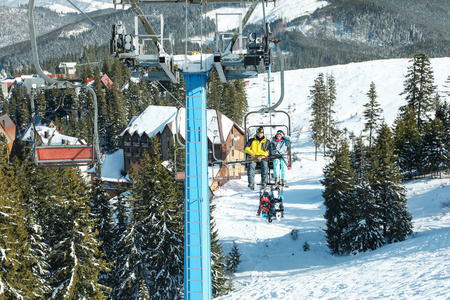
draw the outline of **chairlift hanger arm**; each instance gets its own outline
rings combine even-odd
[[[284,61],[281,50],[278,44],[280,40],[269,40],[275,43],[276,48],[278,57],[279,57],[280,69],[280,78],[281,92],[280,97],[277,103],[272,106],[266,108],[262,108],[257,112],[260,113],[267,113],[274,112],[276,108],[281,105],[282,102],[284,98]]]
[[[248,9],[246,14],[242,22],[242,27],[244,27],[247,23],[254,10],[258,4],[258,1],[254,1],[250,8]],[[225,51],[225,55],[227,53],[231,53],[231,49],[232,49],[236,41],[239,36],[238,34],[235,34],[230,41]]]
[[[130,4],[137,15],[139,19],[143,25],[145,29],[151,37],[152,40],[155,44],[158,49],[159,54],[160,53],[165,53],[162,43],[157,37],[155,32],[147,19],[144,15],[143,11],[137,6],[137,3],[142,1],[136,0],[128,0],[127,2]]]
[[[38,74],[44,80],[51,85],[55,85],[57,86],[60,84],[66,87],[75,88],[84,88],[92,94],[95,111],[94,112],[94,126],[93,130],[94,134],[93,139],[93,151],[97,158],[100,157],[99,145],[98,132],[98,114],[97,97],[94,90],[90,87],[86,85],[75,85],[68,81],[61,81],[53,79],[47,76],[42,70],[40,65],[38,56],[36,36],[34,22],[34,8],[35,0],[29,0],[28,9],[28,21],[30,40],[33,57],[33,63]],[[34,120],[35,113],[34,112],[34,100],[31,100],[32,110],[32,120]]]

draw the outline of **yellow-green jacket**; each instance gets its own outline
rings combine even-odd
[[[245,146],[245,153],[249,154],[250,156],[253,152],[256,156],[261,156],[268,157],[269,155],[269,150],[268,152],[269,145],[269,141],[267,141],[266,137],[260,141],[256,138],[256,134],[254,137],[248,140]]]

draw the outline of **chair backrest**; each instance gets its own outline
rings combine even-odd
[[[62,166],[79,166],[93,164],[99,161],[95,149],[92,145],[54,145],[52,146],[36,146],[35,157],[35,161],[37,166],[51,166],[55,167]]]

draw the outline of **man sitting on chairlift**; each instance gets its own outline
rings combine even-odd
[[[248,175],[248,187],[254,191],[255,179],[255,172],[257,163],[259,163],[261,167],[261,189],[264,189],[266,187],[268,178],[268,163],[266,159],[269,155],[268,146],[269,148],[269,142],[264,134],[264,127],[259,127],[256,132],[255,136],[247,141],[245,148],[245,152],[250,156],[251,162],[249,163],[247,175]]]

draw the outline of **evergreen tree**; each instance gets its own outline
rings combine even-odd
[[[235,86],[230,82],[226,82],[228,83],[224,84],[224,89],[222,103],[223,101],[222,110],[223,108],[222,113],[223,113],[231,119],[236,122],[238,122],[241,120],[235,121],[236,117],[234,106],[238,104],[237,93]]]
[[[356,183],[360,184],[364,179],[367,179],[367,174],[370,169],[370,163],[369,159],[370,159],[369,149],[365,146],[361,135],[360,137],[355,138],[354,146],[350,155],[351,163],[351,168],[355,175],[355,179]]]
[[[119,289],[116,293],[117,298],[172,299],[178,299],[183,278],[183,205],[184,201],[182,192],[177,186],[174,177],[170,175],[168,170],[162,166],[159,155],[150,156],[148,153],[144,153],[140,166],[139,174],[134,169],[131,176],[131,184],[132,188],[130,197],[131,217],[131,224],[126,236],[126,247],[120,259],[124,268],[119,278]],[[159,153],[158,141],[152,140],[152,153]]]
[[[53,290],[48,296],[57,299],[105,299],[103,292],[106,288],[98,282],[99,273],[106,270],[105,263],[99,252],[93,220],[90,218],[89,195],[85,180],[81,177],[77,168],[60,168],[54,170],[52,179],[55,183],[53,191],[47,188],[47,192],[52,194],[47,196],[52,202],[51,210],[47,213],[51,219],[52,226],[48,227],[47,234],[51,249],[49,256],[49,262],[51,266],[49,280]]]
[[[443,143],[442,154],[445,158],[446,156],[445,167],[448,171],[450,168],[450,107],[446,101],[444,102],[440,102],[437,107],[436,112],[435,118],[441,120],[443,128],[443,138],[442,145]]]
[[[233,247],[232,247],[230,252],[227,258],[226,265],[227,263],[227,271],[232,274],[236,272],[239,265],[241,261],[240,262],[240,257],[241,255],[239,251],[239,249],[235,241],[233,243]]]
[[[23,213],[20,208],[21,198],[19,184],[15,175],[13,166],[8,162],[6,137],[0,133],[0,233],[0,299],[34,299],[33,293],[36,285],[36,280],[29,268],[33,262],[30,259],[30,246],[28,242],[28,236],[24,222]]]
[[[222,107],[222,103],[221,99],[222,99],[223,84],[220,80],[218,75],[216,71],[213,71],[209,77],[207,81],[207,108],[210,109],[215,109],[223,112]]]
[[[114,260],[114,245],[116,241],[116,237],[113,232],[112,227],[113,225],[111,207],[109,201],[109,196],[106,191],[101,175],[101,166],[97,165],[97,171],[94,175],[90,199],[90,216],[94,222],[94,230],[98,233],[97,237],[99,253],[99,258],[103,258],[110,265]],[[109,286],[109,268],[100,274],[99,281],[102,285]]]
[[[126,236],[129,223],[129,217],[128,200],[123,187],[121,187],[120,182],[118,182],[115,190],[116,196],[112,199],[113,207],[113,214],[115,215],[112,226],[112,234],[113,239],[112,246],[113,244],[111,261],[115,262],[110,273],[109,272],[107,280],[109,287],[112,287],[112,294],[111,298],[116,299],[120,299],[117,295],[121,293],[121,278],[123,271],[127,269],[128,260],[127,259],[128,254],[127,250],[129,250],[126,246]]]
[[[110,125],[109,121],[108,108],[108,104],[107,104],[105,92],[104,92],[102,83],[100,81],[101,77],[100,70],[97,65],[94,69],[94,80],[93,89],[96,95],[97,100],[98,118],[98,130],[99,140],[100,146],[107,149],[107,146],[109,141],[108,132],[107,132]],[[86,103],[91,110],[91,114],[93,113],[92,109],[93,105],[93,100],[91,94],[86,92],[86,97],[88,97]]]
[[[365,108],[364,115],[366,121],[364,131],[368,131],[369,135],[369,148],[373,147],[372,146],[372,141],[373,135],[377,127],[378,122],[381,120],[380,114],[384,111],[381,109],[379,104],[376,99],[378,97],[376,92],[376,88],[374,82],[371,82],[370,89],[367,95],[368,99],[369,97],[369,102],[364,105]]]
[[[151,295],[150,299],[177,299],[180,295],[183,279],[184,267],[184,240],[183,236],[184,232],[183,228],[184,220],[184,195],[183,190],[180,185],[175,179],[173,174],[166,169],[161,163],[157,138],[152,139],[154,148],[152,152],[155,153],[152,163],[156,163],[155,168],[154,187],[157,192],[155,196],[153,204],[156,212],[153,217],[150,230],[153,234],[154,247],[152,249],[150,259],[152,264],[151,269],[150,291]]]
[[[342,254],[344,250],[344,243],[343,236],[348,225],[350,216],[349,197],[354,184],[353,180],[354,176],[350,167],[349,150],[347,142],[343,139],[340,139],[331,154],[332,161],[324,168],[324,178],[321,182],[325,189],[322,194],[324,199],[326,224],[327,228],[325,232],[328,246],[332,254]]]
[[[422,154],[423,164],[422,166],[424,173],[430,174],[434,174],[440,177],[442,169],[445,169],[446,163],[448,159],[447,151],[448,143],[446,146],[445,143],[446,139],[445,134],[445,128],[443,122],[438,118],[436,118],[430,122],[426,124],[424,131],[423,129],[422,146]]]
[[[9,113],[8,102],[4,97],[3,94],[3,92],[0,86],[0,115],[6,114]]]
[[[348,198],[351,214],[347,226],[342,237],[344,244],[343,248],[345,253],[353,253],[364,252],[368,250],[375,250],[383,245],[382,222],[380,208],[380,203],[370,185],[365,179],[361,184],[355,185]]]
[[[411,226],[412,228],[411,217],[406,206],[407,201],[405,188],[401,185],[402,179],[401,173],[398,170],[396,158],[394,156],[394,140],[391,131],[384,122],[379,130],[375,145],[372,167],[373,173],[373,178],[371,178],[374,193],[380,202],[381,218],[382,221],[383,235],[387,242],[398,241],[403,240],[412,233]]]
[[[210,212],[211,220],[210,218],[211,230],[211,255],[212,289],[212,293],[213,297],[217,297],[223,295],[227,293],[227,283],[230,279],[226,276],[225,271],[227,266],[225,261],[225,257],[223,254],[223,250],[218,236],[218,232],[215,228],[215,222],[212,216],[215,206],[211,204],[210,207]]]
[[[34,294],[38,298],[44,298],[44,295],[49,292],[51,288],[47,280],[49,273],[49,265],[47,261],[47,257],[49,252],[49,248],[45,240],[43,232],[43,225],[41,219],[42,204],[39,200],[38,194],[36,188],[36,182],[38,179],[35,164],[34,166],[32,154],[29,149],[24,154],[24,159],[20,160],[17,156],[14,158],[15,176],[20,183],[21,189],[21,209],[23,213],[23,219],[28,235],[28,242],[30,246],[30,250],[29,255],[31,264],[28,267],[36,280]]]
[[[115,83],[112,88],[107,90],[106,94],[107,110],[107,116],[105,124],[106,125],[105,132],[106,132],[105,149],[109,154],[115,151],[120,148],[121,142],[121,137],[119,136],[126,126],[127,122],[125,117],[126,113],[124,108],[125,108],[123,96],[121,92]]]
[[[327,76],[326,95],[326,104],[325,102],[326,110],[325,116],[326,120],[326,127],[324,130],[324,154],[326,151],[327,141],[330,141],[333,137],[335,125],[335,122],[332,117],[335,112],[333,108],[337,96],[335,80],[333,74]]]
[[[326,110],[325,112],[326,106],[325,107],[326,99],[326,87],[323,73],[320,73],[315,80],[314,85],[310,92],[310,98],[312,101],[311,107],[312,109],[312,118],[310,122],[311,129],[312,133],[312,138],[314,142],[315,146],[315,160],[317,160],[317,156],[318,148],[325,142],[324,129],[326,126],[326,116],[325,118]]]
[[[423,53],[415,53],[412,61],[412,65],[409,67],[404,84],[404,90],[400,95],[406,95],[406,100],[410,108],[412,108],[415,115],[419,132],[421,132],[428,116],[427,114],[431,111],[433,99],[432,97],[436,88],[434,85],[434,75],[429,58]]]
[[[395,146],[395,154],[399,160],[399,168],[407,178],[412,179],[414,173],[418,170],[420,163],[421,141],[416,119],[412,108],[406,107],[404,112],[396,121],[394,132]]]
[[[246,92],[244,82],[243,80],[234,80],[229,83],[234,85],[234,88],[236,92],[235,95],[234,110],[232,115],[233,116],[229,118],[238,124],[242,124],[244,117],[248,110],[248,105]],[[224,103],[225,106],[228,103]]]

